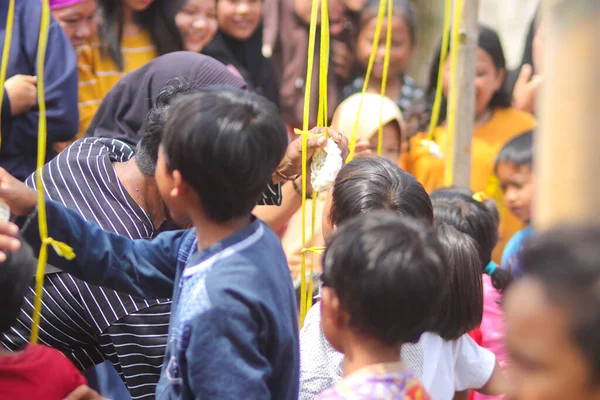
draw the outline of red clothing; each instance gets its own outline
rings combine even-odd
[[[87,384],[86,380],[70,361],[60,351],[45,346],[29,344],[24,351],[10,355],[0,357],[0,400],[12,400],[16,399],[27,400],[31,399],[62,400],[79,386]]]

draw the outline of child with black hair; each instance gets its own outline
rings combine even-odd
[[[173,105],[163,133],[155,176],[159,191],[175,223],[183,224],[191,220],[195,229],[161,233],[153,240],[132,240],[103,230],[53,202],[47,202],[47,223],[50,235],[55,239],[69,244],[77,256],[69,262],[50,251],[48,262],[92,283],[148,298],[173,296],[173,302],[165,361],[156,394],[156,398],[239,398],[296,400],[298,396],[298,321],[294,290],[281,244],[272,231],[251,213],[284,156],[288,142],[287,132],[275,106],[259,95],[226,87],[211,87],[181,98]],[[36,194],[0,169],[0,195],[17,215],[35,217]],[[14,225],[0,222],[0,249],[7,250],[7,238],[18,231]],[[35,222],[22,232],[28,242],[36,248],[40,248],[39,231]]]
[[[579,227],[560,226],[541,235],[523,250],[520,256],[524,275],[508,290],[504,302],[506,313],[507,345],[511,361],[509,368],[510,390],[510,399],[521,400],[543,399],[548,400],[576,399],[581,400],[600,400],[600,267],[600,230],[597,226]]]
[[[533,141],[534,135],[533,131],[528,131],[507,142],[497,156],[495,166],[495,173],[499,180],[505,206],[522,222],[526,224],[525,228],[515,234],[508,242],[503,252],[501,266],[509,270],[514,276],[519,276],[520,272],[516,257],[525,242],[535,234],[531,224],[532,203],[534,195],[533,152]]]
[[[79,387],[86,384],[86,380],[70,361],[60,351],[41,345],[28,344],[22,351],[10,352],[0,346],[0,400],[41,398],[51,400],[62,400]],[[31,249],[28,245],[22,245],[19,250],[7,253],[5,262],[0,265],[0,324],[0,334],[6,333],[17,319],[19,311],[34,275],[36,262]]]
[[[435,399],[451,400],[455,391],[467,388],[487,388],[488,384],[494,394],[495,379],[490,376],[496,376],[494,354],[478,346],[466,333],[481,322],[481,298],[477,295],[481,289],[481,269],[478,254],[467,255],[469,244],[462,245],[464,238],[451,238],[450,228],[444,232],[449,238],[442,243],[452,247],[447,249],[449,261],[460,259],[466,263],[446,265],[446,274],[452,276],[450,285],[460,290],[455,294],[451,294],[444,309],[452,315],[432,321],[431,332],[426,332],[416,344],[407,343],[402,347],[401,358],[422,382]],[[353,217],[379,210],[390,210],[401,216],[419,219],[427,226],[433,225],[433,211],[430,199],[423,187],[414,177],[397,167],[392,161],[379,157],[356,158],[344,166],[338,175],[333,189],[329,194],[323,217],[323,233],[326,239],[336,227]],[[341,379],[344,356],[333,348],[325,338],[320,325],[320,307],[317,303],[307,314],[304,326],[300,334],[301,362],[300,400],[312,400],[323,390],[335,384]],[[466,299],[462,297],[463,290],[470,294]],[[476,266],[471,262],[473,255],[477,258]]]
[[[408,67],[416,46],[417,38],[417,20],[415,8],[410,0],[392,0],[393,5],[392,16],[392,35],[390,51],[390,61],[385,95],[396,102],[409,126],[406,137],[415,133],[420,123],[419,119],[424,113],[426,104],[424,90],[407,73]],[[367,0],[358,17],[358,33],[356,49],[358,63],[360,68],[359,75],[342,89],[342,100],[354,94],[362,92],[366,70],[373,47],[380,0]],[[367,89],[368,93],[380,94],[383,75],[384,58],[386,46],[387,18],[384,18],[374,65]]]
[[[480,270],[483,274],[484,302],[484,310],[480,328],[482,340],[482,346],[490,350],[495,354],[500,366],[505,367],[508,361],[503,339],[503,313],[500,307],[502,293],[511,281],[511,276],[509,272],[500,268],[491,260],[492,252],[496,244],[498,235],[497,228],[497,223],[493,215],[483,203],[470,196],[451,190],[443,190],[431,194],[436,222],[444,222],[453,226],[460,231],[472,237],[477,244],[479,254]],[[479,392],[495,395],[502,393],[495,390]],[[499,386],[504,387],[502,382]]]
[[[333,387],[319,395],[319,399],[350,399],[359,397],[363,399],[430,399],[421,384],[399,359],[400,349],[404,343],[416,343],[429,324],[430,316],[436,312],[446,287],[444,271],[445,255],[433,229],[390,212],[378,211],[356,217],[343,224],[332,236],[324,255],[323,287],[321,297],[321,323],[324,334],[333,347],[345,355],[344,378]]]

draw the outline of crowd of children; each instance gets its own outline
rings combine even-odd
[[[331,138],[346,158],[352,133],[357,137],[355,158],[341,168],[330,190],[312,195],[310,176],[302,177],[302,138],[289,139],[291,130],[302,125],[304,86],[317,89],[316,82],[305,82],[311,0],[50,0],[51,20],[45,72],[49,148],[43,170],[35,172],[38,107],[36,58],[41,1],[17,0],[3,99],[0,153],[0,197],[11,209],[11,220],[0,222],[0,400],[7,399],[329,399],[600,399],[600,230],[572,225],[537,234],[531,224],[534,194],[533,143],[537,134],[535,96],[542,83],[544,26],[538,17],[532,27],[531,59],[518,71],[508,71],[500,39],[491,28],[480,25],[476,57],[475,106],[470,187],[443,187],[444,160],[421,142],[430,139],[444,152],[448,138],[445,105],[434,132],[428,132],[440,61],[444,64],[442,104],[449,95],[449,60],[441,60],[441,44],[433,55],[427,88],[421,87],[406,72],[418,43],[416,7],[410,0],[392,0],[390,66],[385,97],[381,97],[387,24],[385,19],[366,94],[361,94],[376,31],[379,0],[330,0],[331,38],[328,127],[314,127],[306,148],[308,162]],[[30,344],[35,303],[35,253],[41,248],[36,173],[46,193],[48,236],[71,246],[76,256],[69,261],[50,250],[43,292],[38,345]],[[301,318],[297,290],[304,278],[314,280],[314,305]],[[315,267],[312,275],[300,275],[302,255],[309,245],[325,251],[305,258]],[[302,225],[315,221],[314,242],[310,244],[311,228],[302,238]],[[0,6],[4,36],[8,6]],[[310,125],[315,126],[316,104],[314,95]],[[302,178],[308,179],[307,199],[303,199]]]

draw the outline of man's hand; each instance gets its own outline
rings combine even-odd
[[[19,74],[11,77],[5,82],[4,87],[10,100],[11,115],[16,116],[24,113],[30,110],[37,102],[37,79],[35,76],[21,75]]]
[[[289,144],[283,159],[279,165],[277,171],[282,175],[289,177],[293,177],[302,173],[302,137],[300,136]],[[340,133],[330,128],[316,127],[309,131],[314,134],[322,134],[326,133],[335,141],[342,152],[342,156],[345,161],[349,153],[348,146],[348,139]],[[308,136],[308,142],[307,161],[309,168],[314,151],[325,146],[327,142],[327,136]],[[273,176],[273,183],[279,183],[283,178],[276,173]]]
[[[520,110],[528,112],[533,114],[535,111],[535,105],[536,95],[543,82],[542,76],[538,75],[533,75],[532,65],[524,64],[521,70],[513,91],[513,106]]]
[[[86,385],[81,385],[77,389],[67,396],[64,400],[107,400],[107,399],[98,394],[98,393]]]
[[[37,204],[37,193],[22,182],[15,178],[2,168],[0,168],[0,198],[10,207],[11,213],[20,216],[24,216],[30,214],[35,208]]]

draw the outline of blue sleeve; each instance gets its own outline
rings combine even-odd
[[[512,236],[507,243],[504,249],[502,254],[501,267],[504,269],[509,269],[509,263],[511,258],[519,251],[522,239],[522,231],[519,231]]]
[[[71,262],[57,255],[50,246],[48,263],[79,278],[96,285],[110,288],[144,298],[164,298],[172,296],[176,270],[179,262],[178,255],[182,242],[194,235],[192,230],[167,232],[159,235],[153,241],[141,240],[134,240],[105,231],[93,223],[85,221],[80,215],[58,203],[47,201],[47,214],[48,236],[70,245],[77,256]],[[32,221],[22,233],[25,240],[32,245],[35,251],[39,251],[41,242],[37,221]]]
[[[260,351],[261,346],[259,342],[259,325],[248,309],[230,306],[228,307],[215,307],[195,317],[194,326],[190,336],[190,341],[186,351],[186,358],[188,362],[186,379],[195,399],[267,399],[272,398],[267,383],[268,377],[272,375],[270,364]]]
[[[45,60],[44,75],[47,125],[47,136],[48,144],[70,140],[77,134],[79,121],[78,98],[77,58],[71,43],[62,29],[55,20],[51,17]],[[26,8],[26,12],[21,12],[20,19],[21,32],[13,32],[24,35],[23,42],[24,49],[34,69],[34,74],[38,76],[37,63],[38,39],[40,28],[41,7],[31,5]],[[39,109],[36,105],[29,112],[12,119],[12,128],[2,132],[31,136],[37,147]]]

